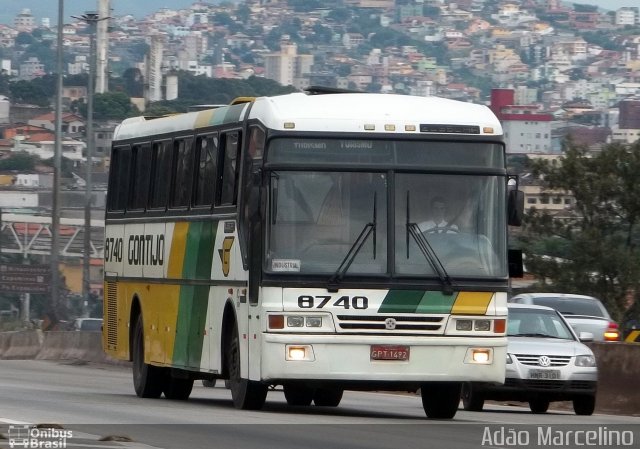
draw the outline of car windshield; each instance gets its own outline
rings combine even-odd
[[[533,299],[533,303],[536,305],[546,306],[554,309],[565,315],[576,315],[591,316],[607,318],[606,312],[595,299],[562,297],[537,297]]]
[[[550,310],[518,308],[519,309],[510,308],[508,312],[508,317],[507,336],[516,337],[543,337],[573,340],[574,338],[568,327],[556,311]]]

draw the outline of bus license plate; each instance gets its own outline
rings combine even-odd
[[[408,361],[410,353],[410,347],[406,345],[372,345],[370,348],[370,356],[371,360],[387,360]]]
[[[529,379],[554,380],[560,380],[560,370],[529,370]]]

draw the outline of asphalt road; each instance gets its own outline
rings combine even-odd
[[[307,448],[338,449],[355,448],[378,449],[517,447],[585,447],[584,433],[575,435],[576,431],[591,431],[598,445],[586,444],[591,447],[625,447],[630,437],[633,448],[640,444],[640,417],[605,415],[579,417],[568,411],[555,410],[543,415],[533,415],[524,407],[490,404],[480,413],[460,411],[452,421],[426,420],[419,396],[378,393],[346,392],[340,407],[288,407],[281,390],[270,391],[262,411],[241,411],[233,408],[229,391],[220,386],[205,389],[198,381],[189,401],[137,398],[133,391],[130,371],[127,367],[63,364],[54,362],[0,360],[0,430],[6,438],[14,437],[26,425],[41,424],[45,429],[53,426],[72,431],[74,436],[65,440],[66,447],[108,448],[125,447],[148,447],[185,449],[208,448]],[[34,435],[43,441],[63,443],[58,434]],[[0,439],[0,448],[9,447],[8,440]],[[131,440],[127,442],[114,441],[116,437]],[[109,435],[108,442],[98,440]]]

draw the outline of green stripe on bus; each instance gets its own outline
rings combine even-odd
[[[247,107],[247,103],[242,103],[230,106],[227,110],[224,119],[225,123],[241,121],[240,120],[243,110]]]
[[[242,104],[234,105],[222,108],[215,109],[211,118],[210,119],[210,125],[218,125],[226,123],[239,122],[242,112],[247,105],[243,102]]]
[[[174,365],[181,366],[199,367],[201,358],[205,327],[209,292],[209,286],[182,286],[180,290],[180,298],[173,358]],[[190,222],[187,238],[183,268],[183,279],[209,279],[211,273],[213,252],[217,227],[217,222]]]
[[[423,297],[425,292],[424,291],[406,290],[390,290],[387,294],[378,310],[378,313],[415,313],[417,308]]]
[[[444,314],[449,314],[451,311],[458,293],[451,295],[446,295],[439,291],[426,291],[415,312],[417,313]]]

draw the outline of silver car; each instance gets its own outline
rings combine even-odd
[[[507,301],[512,303],[540,305],[550,307],[560,312],[566,319],[576,332],[592,332],[595,341],[618,341],[622,338],[617,323],[612,320],[608,312],[600,300],[590,296],[574,294],[556,293],[522,293],[511,298]]]
[[[572,401],[574,410],[577,415],[590,415],[594,412],[597,386],[597,371],[596,362],[593,352],[580,341],[593,341],[593,334],[584,331],[578,337],[562,315],[555,310],[544,306],[509,304],[507,328],[508,344],[505,384],[471,383],[463,383],[462,394],[464,410],[478,411],[482,410],[485,400],[503,400],[528,402],[530,408],[533,413],[545,413],[551,401]]]

